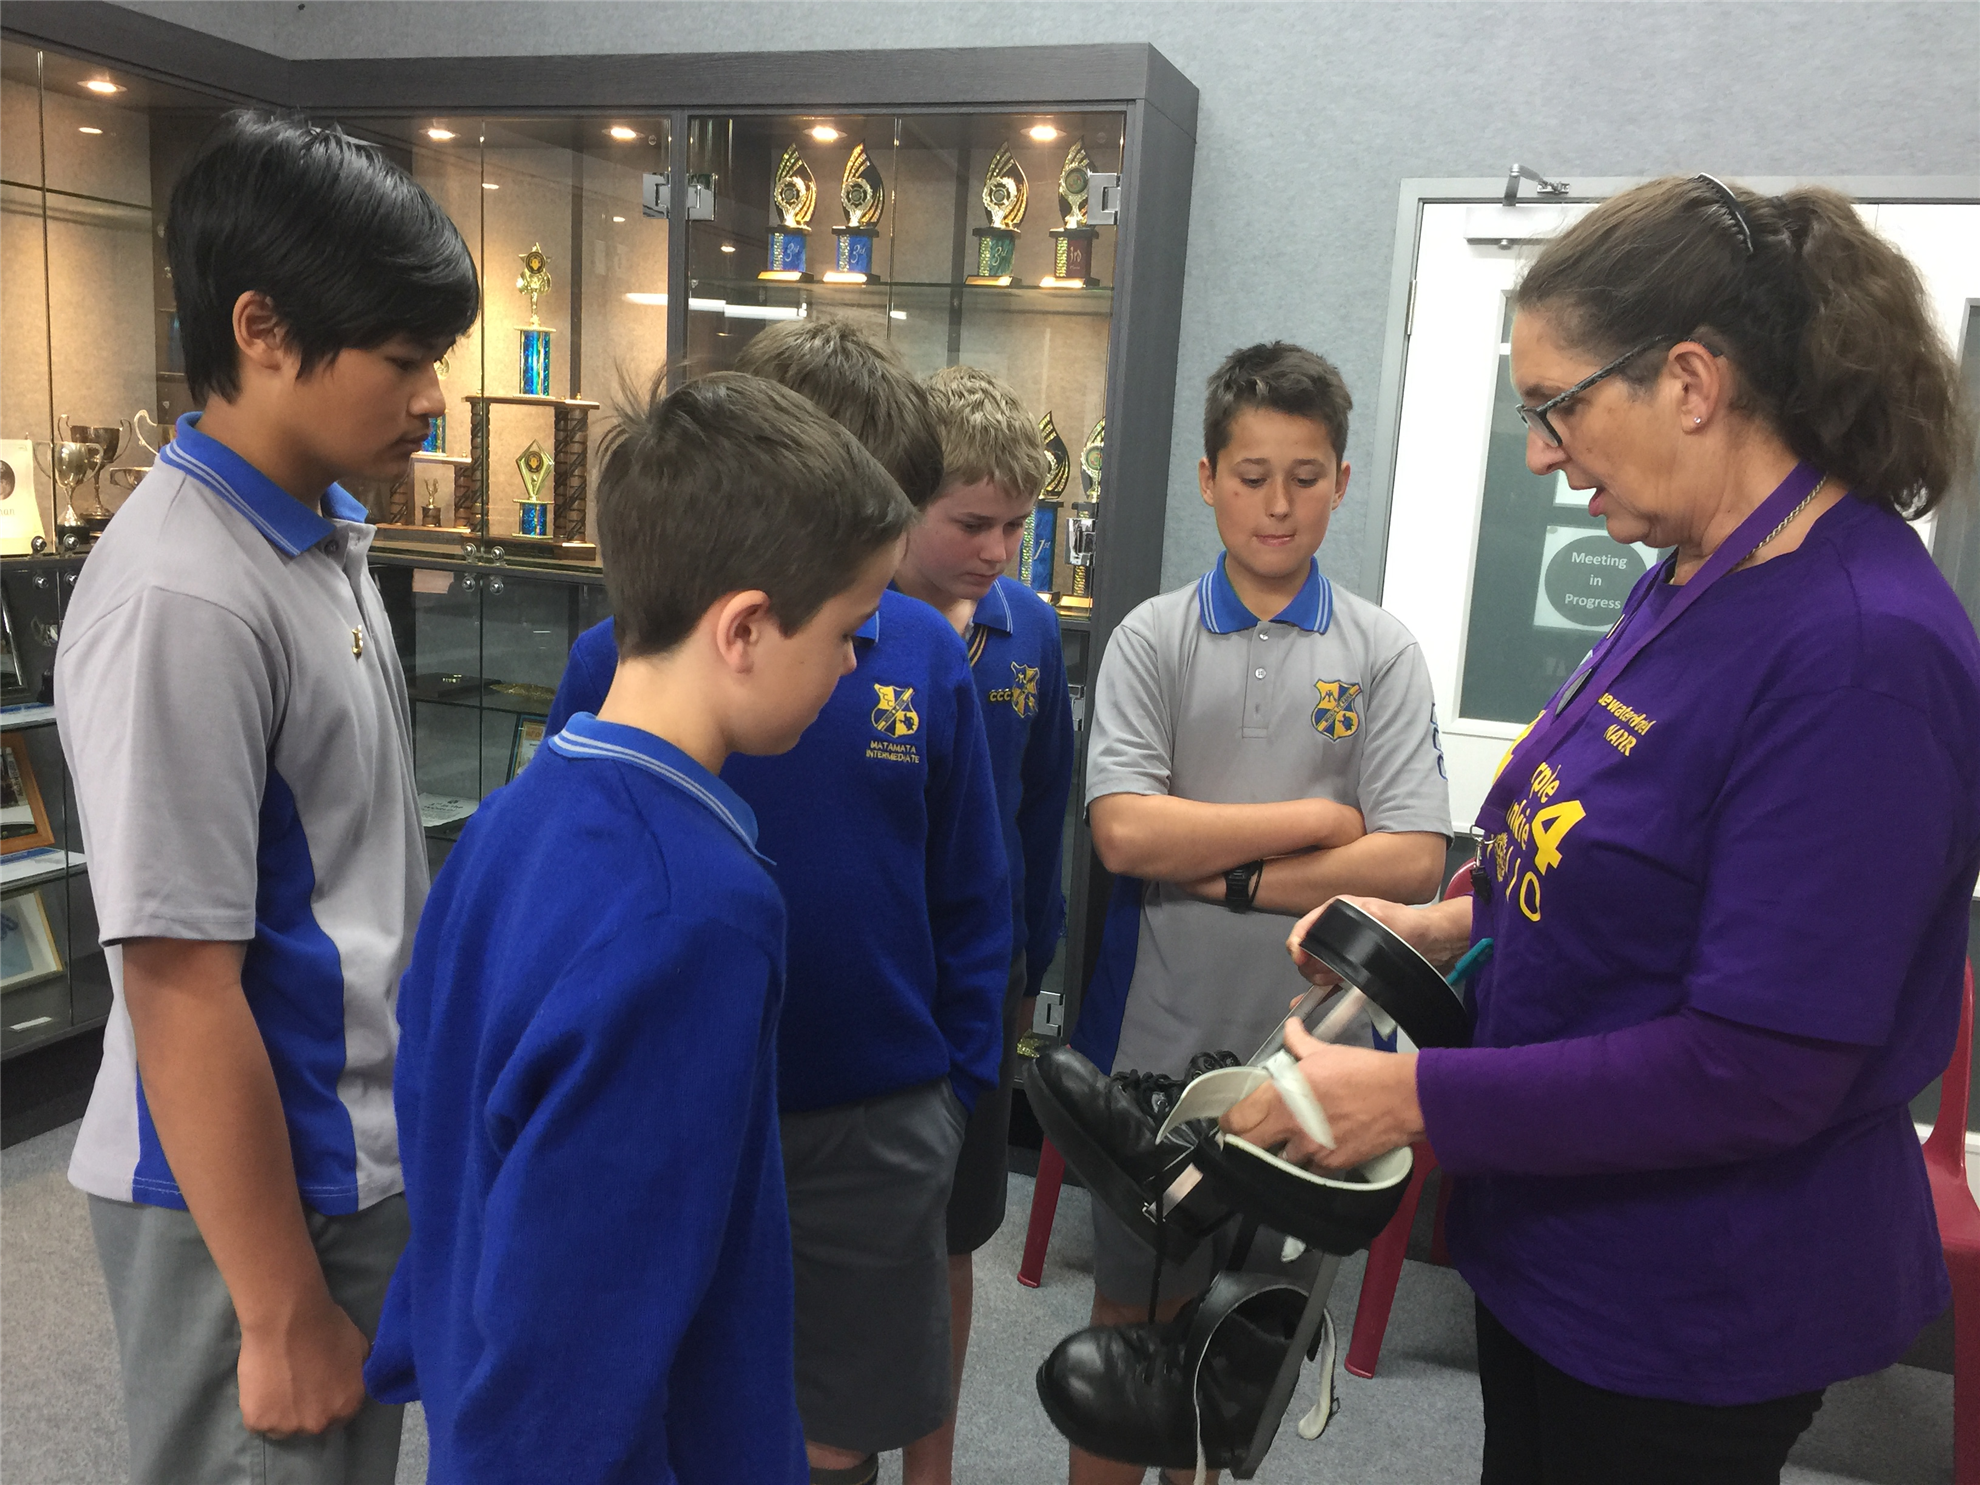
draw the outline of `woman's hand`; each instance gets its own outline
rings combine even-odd
[[[1302,1131],[1277,1088],[1267,1083],[1225,1113],[1219,1122],[1224,1131],[1267,1151],[1283,1143],[1282,1158],[1294,1164],[1332,1171],[1345,1170],[1422,1136],[1423,1120],[1415,1089],[1416,1056],[1340,1046],[1317,1041],[1296,1018],[1286,1022],[1285,1044],[1326,1114],[1337,1143],[1331,1151],[1317,1144]]]
[[[1433,965],[1444,969],[1455,963],[1469,945],[1471,921],[1471,898],[1466,896],[1419,908],[1380,899],[1352,896],[1334,897],[1297,921],[1288,937],[1286,945],[1299,972],[1314,985],[1324,988],[1340,984],[1340,977],[1301,948],[1301,942],[1319,917],[1333,901],[1345,901],[1369,914],[1417,951]]]

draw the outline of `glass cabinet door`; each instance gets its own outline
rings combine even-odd
[[[651,212],[652,181],[666,170],[671,130],[665,117],[628,116],[517,118],[443,117],[345,120],[345,128],[386,148],[447,210],[470,248],[482,283],[478,322],[439,364],[447,409],[404,480],[360,492],[380,524],[379,549],[563,568],[597,564],[590,500],[601,420],[613,405],[644,393],[665,362],[668,220]]]
[[[544,724],[573,643],[583,630],[609,617],[602,582],[595,573],[566,573],[381,554],[372,560],[411,699],[416,784],[431,869],[436,870],[482,800],[524,767],[544,737]]]
[[[1089,221],[1101,203],[1090,177],[1119,175],[1125,117],[1116,111],[1004,114],[702,116],[690,120],[689,181],[710,194],[713,218],[690,223],[688,353],[692,373],[731,367],[744,344],[771,323],[819,314],[845,321],[889,345],[916,376],[953,364],[972,364],[1006,379],[1040,422],[1057,462],[1013,571],[1078,626],[1090,612],[1096,527],[1106,520],[1101,495],[1109,338],[1112,329],[1115,229]]]
[[[218,100],[48,50],[0,43],[0,260],[6,267],[0,298],[0,619],[0,1022],[0,1056],[103,1021],[111,1006],[110,987],[73,795],[54,718],[52,668],[66,610],[87,551],[145,472],[167,425],[190,406],[161,231],[169,185],[227,106]]]

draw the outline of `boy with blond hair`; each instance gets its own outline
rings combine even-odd
[[[1051,467],[1034,420],[1006,383],[976,368],[955,365],[937,372],[927,383],[942,450],[943,480],[911,534],[894,586],[940,611],[964,640],[982,712],[1010,876],[1014,951],[1003,1011],[1003,1047],[997,1088],[979,1100],[966,1130],[947,1213],[954,1381],[960,1386],[973,1302],[973,1252],[996,1234],[1006,1211],[1008,1141],[1017,1041],[1065,926],[1061,866],[1064,821],[1072,774],[1074,737],[1057,614],[1034,591],[1004,575]],[[941,1435],[946,1456],[953,1453],[954,1413]]]

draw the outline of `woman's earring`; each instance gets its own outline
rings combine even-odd
[[[1702,416],[1694,416],[1694,425],[1702,425]]]

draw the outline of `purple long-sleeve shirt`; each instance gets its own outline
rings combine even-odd
[[[1980,639],[1913,532],[1890,513],[1847,498],[1819,520],[1798,550],[1722,579],[1624,668],[1578,724],[1551,739],[1496,818],[1479,818],[1491,890],[1474,904],[1473,937],[1493,937],[1495,954],[1473,984],[1474,1050],[1422,1053],[1416,1077],[1430,1143],[1458,1178],[1447,1227],[1454,1260],[1481,1300],[1512,1333],[1570,1376],[1627,1394],[1726,1406],[1804,1392],[1890,1364],[1950,1298],[1909,1100],[1946,1065],[1956,1027],[1971,894],[1980,866]],[[1654,623],[1677,590],[1650,574],[1639,617]]]
[[[1429,1049],[1419,1056],[1419,1095],[1440,1165],[1455,1175],[1580,1176],[1716,1165],[1773,1155],[1805,1142],[1828,1125],[1867,1059],[1865,1047],[1777,1033],[1688,1009],[1618,1031],[1507,1049]]]

